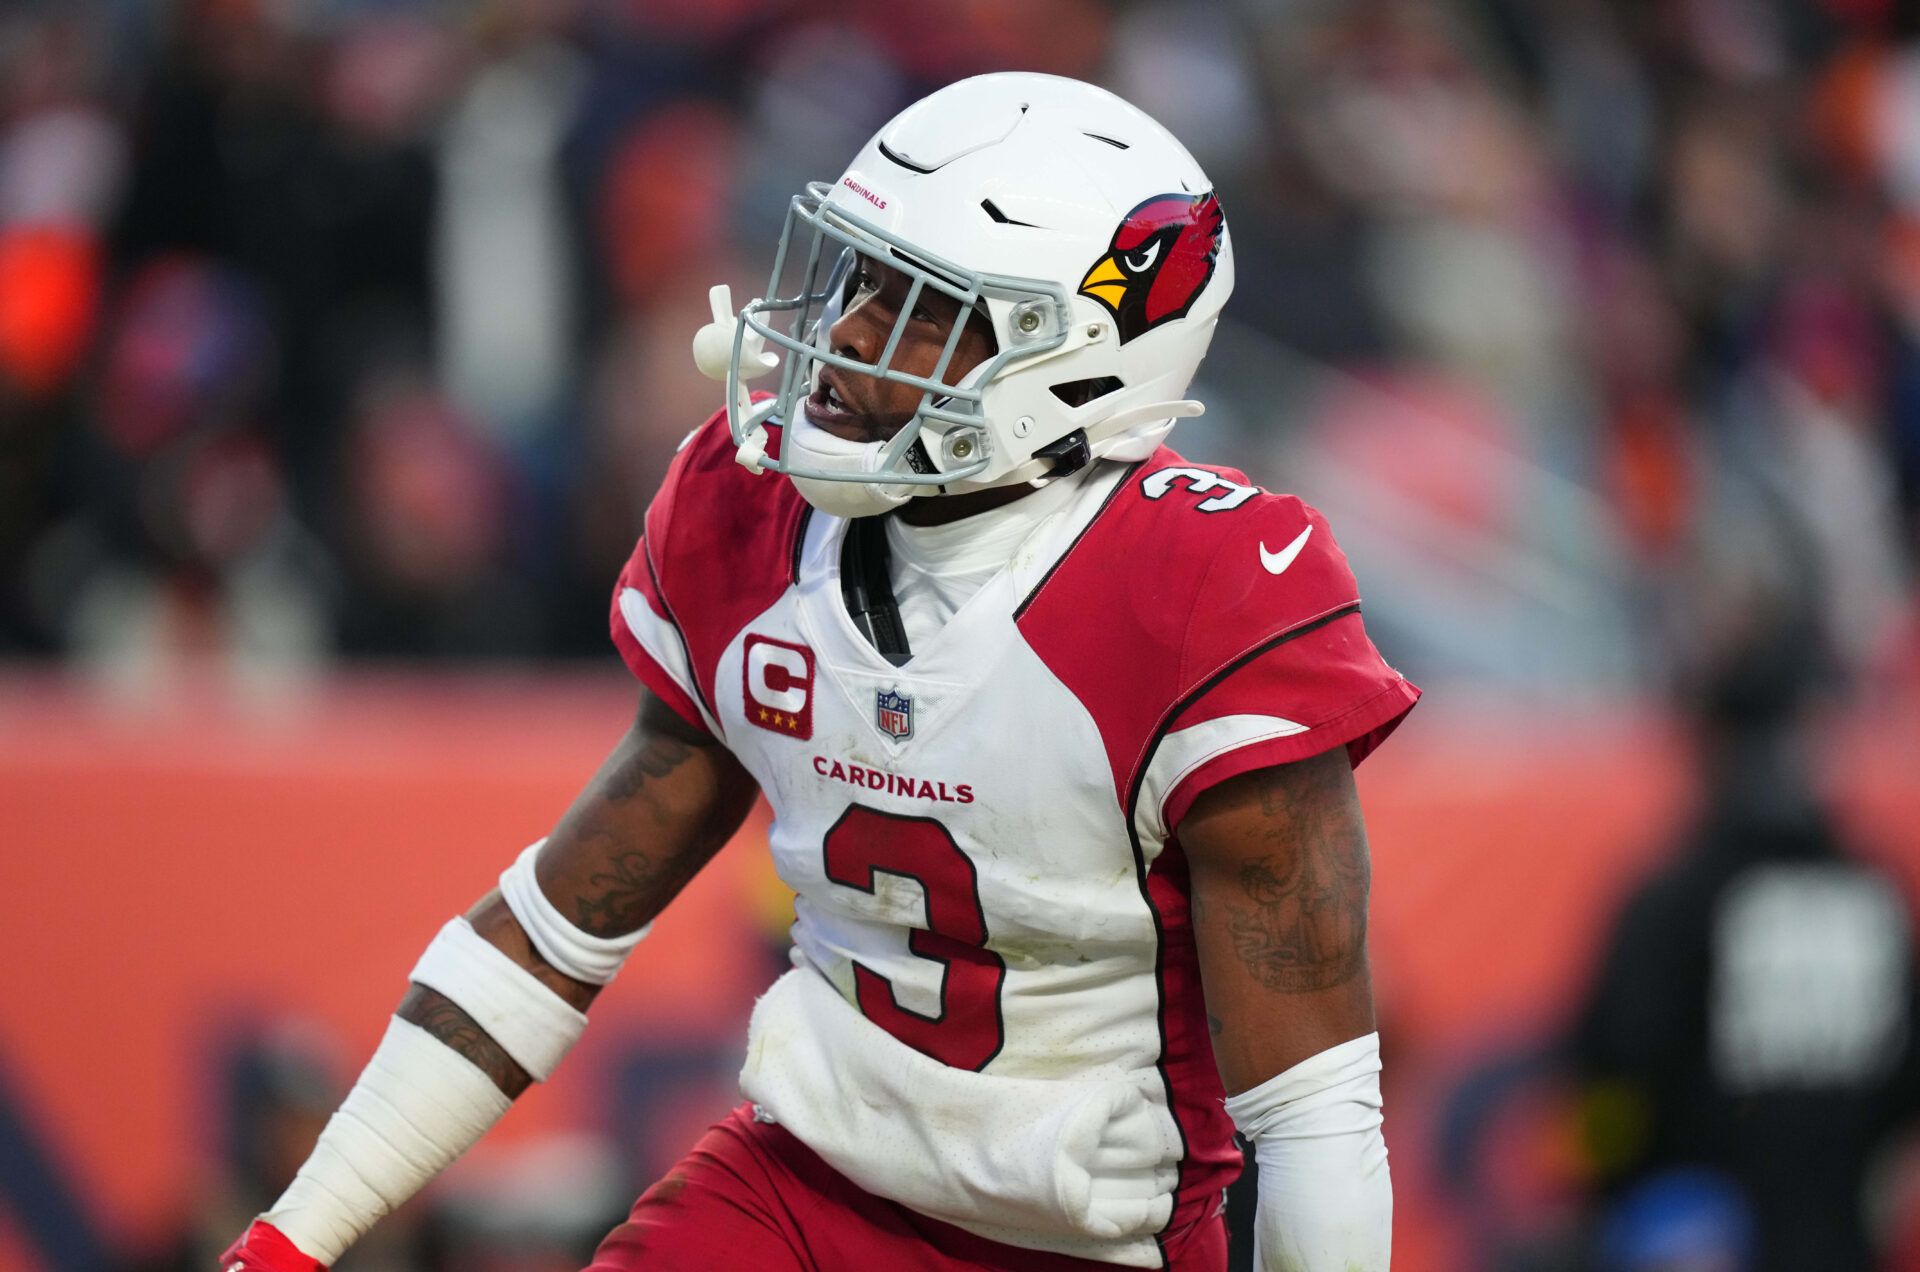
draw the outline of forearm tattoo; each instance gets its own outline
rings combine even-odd
[[[1243,863],[1225,900],[1229,932],[1241,963],[1261,984],[1279,993],[1304,993],[1334,988],[1360,974],[1366,967],[1367,907],[1370,873],[1364,836],[1350,832],[1350,819],[1326,815],[1330,802],[1351,799],[1350,788],[1330,781],[1323,770],[1267,773],[1261,787],[1261,804],[1267,818],[1267,836],[1278,848]]]
[[[516,1098],[532,1084],[532,1078],[472,1017],[437,991],[418,984],[412,985],[396,1011],[399,1018],[416,1025],[477,1067],[510,1099]]]
[[[606,845],[597,851],[604,868],[595,871],[561,908],[579,928],[595,936],[612,937],[633,932],[653,917],[704,864],[710,853],[682,851],[661,862],[652,854],[636,849],[619,847],[611,831],[596,830],[588,838]]]

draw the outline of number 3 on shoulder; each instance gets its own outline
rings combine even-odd
[[[1187,490],[1194,494],[1211,496],[1194,505],[1202,513],[1224,512],[1237,508],[1259,493],[1257,487],[1237,483],[1207,470],[1189,467],[1169,467],[1150,474],[1141,483],[1142,494],[1151,499],[1162,499],[1177,482],[1182,482]]]

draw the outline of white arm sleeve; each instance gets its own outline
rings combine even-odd
[[[651,923],[618,937],[599,937],[586,932],[569,921],[546,896],[536,878],[536,861],[547,840],[543,839],[529,846],[500,877],[501,896],[546,964],[577,981],[603,986],[611,982],[635,946],[650,933]]]
[[[329,1266],[378,1219],[398,1206],[481,1137],[509,1109],[510,1101],[479,1068],[415,1025],[396,1017],[350,1094],[322,1132],[312,1154],[274,1207],[263,1216],[307,1255]]]
[[[1392,1192],[1382,1127],[1378,1034],[1370,1033],[1312,1056],[1270,1080],[1226,1101],[1226,1111],[1253,1147],[1259,1170],[1256,1227],[1256,1267],[1293,1272],[1389,1272],[1391,1244]]]

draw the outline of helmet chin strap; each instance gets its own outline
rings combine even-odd
[[[861,476],[877,471],[886,442],[861,443],[840,438],[813,424],[802,409],[787,423],[782,440],[783,454],[816,469],[847,474],[845,479],[833,480],[789,474],[790,479],[809,504],[828,515],[845,518],[860,518],[888,512],[905,503],[912,496],[911,486],[856,480]]]

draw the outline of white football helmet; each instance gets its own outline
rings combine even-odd
[[[1102,89],[1075,80],[1030,73],[1001,73],[959,81],[914,104],[882,128],[835,184],[815,183],[792,200],[767,292],[734,315],[716,287],[716,322],[696,338],[696,359],[716,374],[725,350],[730,425],[743,465],[788,474],[811,503],[838,516],[871,515],[918,495],[956,493],[1062,476],[1098,457],[1145,458],[1179,417],[1200,414],[1201,404],[1184,398],[1234,282],[1232,254],[1221,211],[1202,168],[1173,136],[1141,111]],[[912,385],[922,392],[916,416],[886,442],[846,442],[808,422],[804,406],[820,364]],[[954,387],[941,382],[965,321],[957,320],[933,377],[915,377],[887,366],[921,289],[934,289],[986,313],[998,350]],[[912,292],[877,364],[845,357],[826,343],[856,254],[868,256],[908,275]],[[753,404],[743,383],[779,364],[768,343],[785,353],[775,395]],[[778,458],[767,455],[769,422],[782,428]]]

